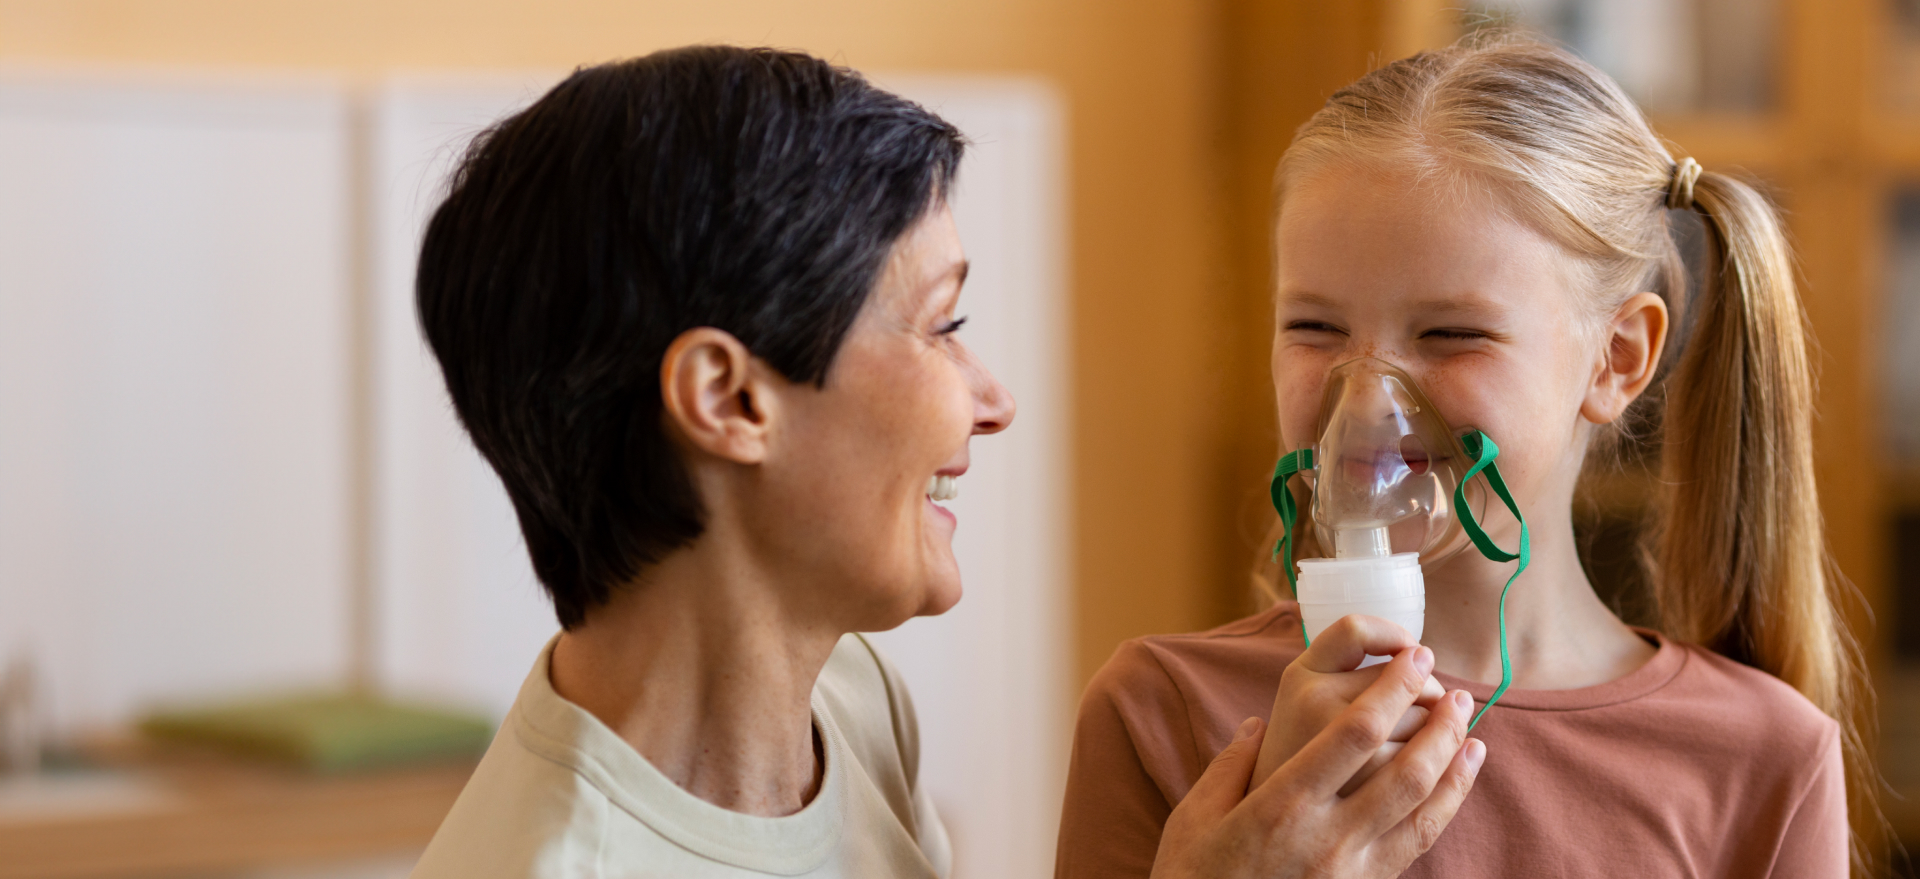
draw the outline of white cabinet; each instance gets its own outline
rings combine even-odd
[[[31,650],[45,682],[53,721],[62,727],[117,721],[150,701],[274,685],[335,683],[346,669],[349,553],[349,179],[346,95],[333,83],[54,76],[0,73],[0,656]]]

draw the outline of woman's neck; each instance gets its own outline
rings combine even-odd
[[[1649,660],[1655,649],[1619,620],[1595,593],[1579,561],[1571,520],[1571,486],[1564,497],[1538,505],[1563,513],[1529,520],[1532,559],[1524,574],[1514,581],[1506,602],[1506,626],[1515,687],[1525,689],[1570,689],[1595,685],[1623,677]],[[1465,679],[1492,684],[1500,681],[1499,614],[1500,591],[1514,573],[1516,562],[1490,562],[1470,546],[1451,559],[1426,571],[1427,607],[1422,642],[1435,651],[1436,670]],[[1495,534],[1495,542],[1510,550],[1518,540],[1516,527],[1510,534]]]
[[[648,569],[643,582],[620,591],[579,626],[563,634],[553,652],[550,678],[557,693],[600,719],[672,781],[695,796],[729,810],[761,816],[783,816],[800,811],[818,791],[825,772],[811,718],[811,696],[815,681],[842,633],[788,617],[772,575],[740,560],[753,557],[710,528],[692,547],[676,552]]]

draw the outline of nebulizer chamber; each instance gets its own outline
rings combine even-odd
[[[1328,377],[1310,471],[1301,473],[1312,480],[1311,517],[1323,558],[1301,558],[1295,590],[1305,633],[1311,638],[1345,615],[1364,614],[1397,622],[1419,639],[1424,629],[1425,593],[1421,562],[1438,561],[1466,544],[1452,505],[1469,463],[1460,441],[1407,374],[1376,358],[1363,358],[1337,366]],[[1388,659],[1369,656],[1368,665]]]

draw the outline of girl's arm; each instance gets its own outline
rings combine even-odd
[[[1770,875],[1778,877],[1844,877],[1850,874],[1850,836],[1844,766],[1838,728],[1834,726],[1824,749],[1820,764],[1787,825]]]
[[[1146,878],[1151,872],[1161,833],[1178,797],[1186,793],[1185,779],[1197,778],[1200,767],[1192,765],[1192,742],[1181,735],[1186,709],[1174,684],[1145,648],[1132,642],[1122,646],[1090,683],[1078,713],[1057,850],[1056,879]],[[1162,722],[1141,729],[1138,739],[1128,725],[1126,717],[1150,717]],[[1147,764],[1178,767],[1177,778],[1155,779]]]

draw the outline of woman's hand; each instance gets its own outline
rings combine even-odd
[[[1391,662],[1370,670],[1372,682],[1265,780],[1248,792],[1264,724],[1250,717],[1169,817],[1153,866],[1154,879],[1258,877],[1395,877],[1437,840],[1465,798],[1486,755],[1483,742],[1465,739],[1472,703],[1463,691],[1432,700],[1421,727],[1368,778],[1351,785],[1355,775],[1372,761],[1424,693],[1431,665],[1416,665],[1417,648],[1402,648]],[[1329,643],[1326,651],[1361,646],[1378,655],[1392,650],[1357,638],[1367,630],[1357,625],[1346,630],[1348,645]],[[1330,639],[1325,633],[1314,648]]]
[[[1434,657],[1403,626],[1372,616],[1350,615],[1336,621],[1313,640],[1312,645],[1284,670],[1252,778],[1256,787],[1330,723],[1383,674],[1386,664],[1357,668],[1367,655],[1394,656],[1409,652],[1422,681],[1419,694],[1399,718],[1383,744],[1340,792],[1346,796],[1384,765],[1426,724],[1429,709],[1444,696],[1441,686],[1430,675]]]

